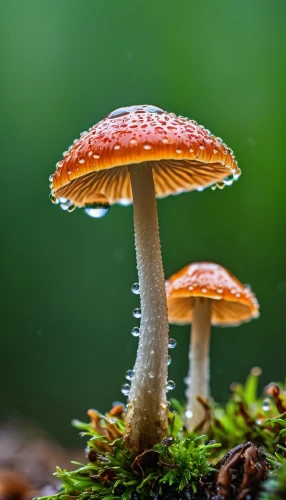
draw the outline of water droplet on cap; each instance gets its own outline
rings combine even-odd
[[[59,197],[58,200],[59,200],[60,208],[65,211],[68,211],[72,206],[73,208],[73,203],[69,200],[65,198],[61,197]]]
[[[99,218],[103,217],[108,213],[110,209],[110,205],[106,204],[98,204],[94,203],[96,204],[86,204],[84,207],[84,212],[89,216],[93,218]]]
[[[171,364],[172,360],[172,359],[170,355],[168,355],[167,362],[168,366]]]
[[[149,372],[149,378],[154,378],[154,372]]]

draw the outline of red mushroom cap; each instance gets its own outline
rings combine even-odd
[[[125,203],[132,202],[132,197],[128,166],[135,163],[140,168],[147,164],[153,168],[153,173],[156,196],[160,197],[205,187],[225,180],[230,176],[237,178],[240,172],[231,150],[218,138],[192,120],[174,114],[152,105],[140,105],[116,109],[82,135],[64,154],[64,159],[57,164],[57,170],[51,178],[52,196],[55,200],[59,197],[68,199],[76,206],[94,203]]]
[[[212,299],[211,318],[211,324],[219,326],[234,326],[258,317],[259,315],[259,304],[254,294],[248,285],[244,285],[226,269],[218,264],[206,262],[191,263],[173,275],[166,283],[166,288],[168,308],[168,317],[170,323],[179,324],[188,324],[192,322],[194,297],[202,297]]]

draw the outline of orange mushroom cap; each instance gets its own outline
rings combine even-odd
[[[219,326],[235,326],[255,318],[259,317],[259,304],[254,294],[248,285],[244,285],[226,269],[218,264],[206,262],[199,262],[188,265],[172,276],[166,283],[166,287],[169,323],[178,324],[188,324],[192,322],[193,314],[194,297],[202,297],[212,299],[211,320],[211,324]]]
[[[174,114],[152,105],[136,105],[117,109],[108,115],[100,122],[81,135],[64,155],[63,160],[57,163],[57,170],[51,178],[51,194],[54,201],[59,197],[68,199],[76,206],[95,203],[132,203],[132,196],[128,165],[146,163],[152,165],[156,196],[160,197],[205,187],[220,182],[231,183],[228,177],[239,178],[240,172],[232,152],[222,141],[194,121]]]

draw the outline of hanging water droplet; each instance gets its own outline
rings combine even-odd
[[[262,408],[264,412],[268,412],[271,408],[271,402],[269,398],[265,398],[267,399],[264,399],[262,406]]]
[[[176,347],[177,343],[177,341],[175,339],[171,338],[170,337],[168,344],[169,349],[172,349]]]
[[[168,357],[167,362],[168,366],[171,364],[172,360],[171,356],[169,354]]]
[[[54,177],[53,173],[52,175],[49,176],[49,182],[51,182],[52,184]]]
[[[138,319],[141,318],[141,309],[139,308],[135,308],[133,311],[133,317]]]
[[[232,186],[234,179],[232,177],[228,177],[224,179],[223,182],[226,186]]]
[[[190,384],[190,376],[189,378],[188,376],[184,378],[183,381],[187,386]]]
[[[73,203],[69,200],[65,198],[59,197],[60,208],[65,211],[68,211],[72,206],[73,208]]]
[[[174,381],[170,380],[168,380],[167,383],[167,391],[170,391],[175,389],[176,385]]]
[[[190,410],[187,410],[185,413],[186,418],[188,419],[192,418],[193,414],[194,413]]]
[[[129,396],[128,395],[130,391],[130,385],[126,383],[124,383],[121,388],[122,395],[123,393],[125,396]]]
[[[99,218],[104,217],[108,213],[110,209],[110,205],[108,204],[100,204],[94,203],[96,204],[86,204],[84,207],[84,212],[89,216],[93,218]]]
[[[149,372],[149,378],[154,378],[154,372]]]
[[[134,377],[134,371],[131,369],[127,370],[125,373],[125,377],[126,379],[131,381]]]
[[[131,333],[134,337],[139,337],[140,335],[140,328],[136,326],[132,328]]]
[[[134,283],[131,288],[132,293],[136,295],[139,295],[140,294],[139,283]]]

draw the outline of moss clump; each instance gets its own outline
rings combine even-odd
[[[89,409],[90,423],[72,422],[79,429],[82,436],[87,437],[87,465],[71,462],[79,468],[71,472],[57,468],[55,475],[62,483],[61,491],[53,497],[44,497],[48,500],[67,500],[100,499],[104,500],[173,499],[188,499],[205,500],[213,498],[217,500],[241,498],[258,499],[261,493],[261,500],[273,500],[285,498],[286,484],[286,450],[285,446],[286,430],[286,412],[279,413],[286,403],[286,398],[282,386],[272,384],[266,390],[268,400],[257,398],[258,372],[253,370],[244,385],[233,385],[231,399],[224,407],[204,403],[206,418],[198,430],[192,435],[187,432],[183,422],[184,408],[173,400],[174,411],[169,412],[168,423],[168,437],[152,448],[135,457],[124,447],[125,413],[124,405],[118,405],[105,415]],[[203,427],[206,432],[204,436],[199,434]]]

